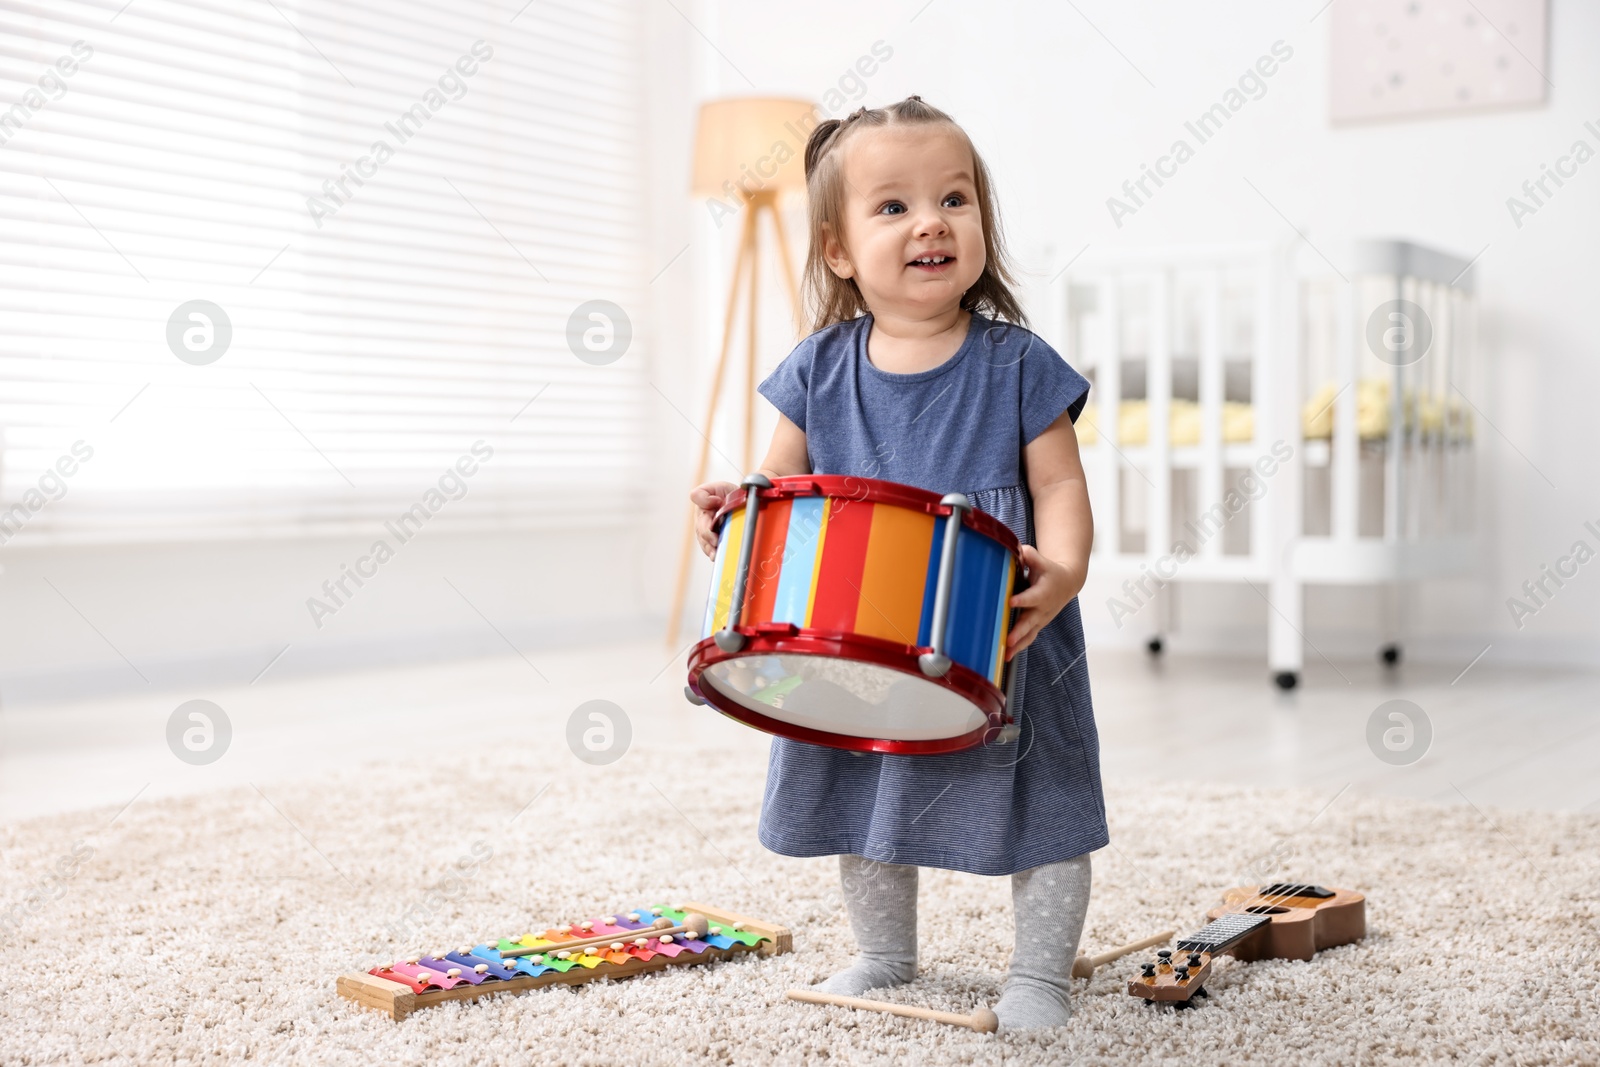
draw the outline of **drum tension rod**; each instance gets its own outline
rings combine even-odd
[[[740,620],[754,545],[760,502],[759,489],[772,489],[772,482],[763,474],[751,473],[744,478],[740,486],[746,490],[745,519],[733,583],[729,612],[725,628],[714,635],[715,644],[724,652],[733,653],[742,650],[747,638],[734,630]]]
[[[973,508],[969,499],[962,493],[950,493],[941,498],[940,505],[951,509],[945,528],[936,587],[931,632],[931,651],[923,653],[918,657],[919,666],[925,675],[932,678],[943,678],[953,664],[946,652],[946,637],[953,587],[956,558],[957,536],[963,524],[963,513]]]

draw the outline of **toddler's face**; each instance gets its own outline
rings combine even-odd
[[[842,171],[846,183],[842,243],[830,238],[824,251],[830,267],[839,277],[854,278],[870,308],[878,315],[889,312],[909,317],[925,317],[953,307],[982,274],[986,256],[971,153],[959,135],[941,124],[861,129],[845,143]],[[943,262],[924,262],[930,256]]]

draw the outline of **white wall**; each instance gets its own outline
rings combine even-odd
[[[895,53],[870,80],[860,102],[877,106],[915,92],[955,115],[971,132],[996,175],[1007,234],[1035,278],[1032,308],[1043,313],[1042,284],[1087,242],[1096,250],[1176,243],[1291,238],[1289,226],[1247,183],[1247,177],[1318,246],[1366,236],[1399,236],[1471,256],[1488,245],[1478,265],[1485,342],[1493,364],[1483,394],[1472,398],[1498,430],[1480,426],[1489,533],[1482,570],[1470,581],[1435,583],[1414,595],[1410,651],[1463,664],[1491,641],[1491,658],[1600,662],[1600,561],[1586,568],[1517,632],[1504,600],[1581,536],[1583,520],[1600,520],[1593,400],[1600,382],[1591,314],[1600,268],[1600,161],[1593,162],[1518,230],[1504,201],[1581,136],[1600,147],[1583,123],[1600,120],[1600,71],[1591,59],[1600,33],[1600,8],[1581,0],[1554,0],[1548,75],[1554,85],[1543,108],[1331,129],[1327,121],[1327,14],[1311,21],[1324,0],[1191,3],[1029,2],[979,8],[951,0],[868,5],[829,0],[754,5],[708,0],[699,23],[726,58],[692,41],[712,80],[711,95],[794,93],[820,97],[879,38]],[[1117,229],[1104,202],[1183,134],[1182,123],[1204,111],[1280,38],[1295,51],[1267,86],[1142,209]],[[1180,648],[1264,648],[1266,605],[1244,587],[1211,587],[1184,594]],[[1373,590],[1313,588],[1307,599],[1307,636],[1328,654],[1371,654],[1380,604]],[[1101,605],[1111,590],[1091,579],[1084,614],[1097,643],[1133,643],[1144,634],[1113,630]],[[773,336],[766,367],[787,351],[782,336]]]

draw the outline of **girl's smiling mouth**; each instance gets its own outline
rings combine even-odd
[[[940,272],[955,263],[955,257],[941,252],[933,252],[918,257],[907,263],[908,267],[931,272]]]

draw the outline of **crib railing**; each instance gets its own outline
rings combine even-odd
[[[1171,621],[1170,597],[1180,581],[1233,579],[1267,583],[1270,664],[1280,685],[1296,685],[1302,659],[1303,587],[1308,582],[1391,584],[1460,571],[1468,564],[1472,533],[1472,390],[1476,379],[1471,265],[1458,257],[1402,242],[1376,241],[1346,247],[1331,261],[1307,246],[1255,245],[1157,250],[1078,263],[1060,282],[1052,343],[1094,383],[1092,418],[1079,423],[1096,522],[1096,567],[1116,577],[1135,575],[1161,606],[1149,617],[1155,651]],[[1401,623],[1396,616],[1384,623],[1394,660]]]

